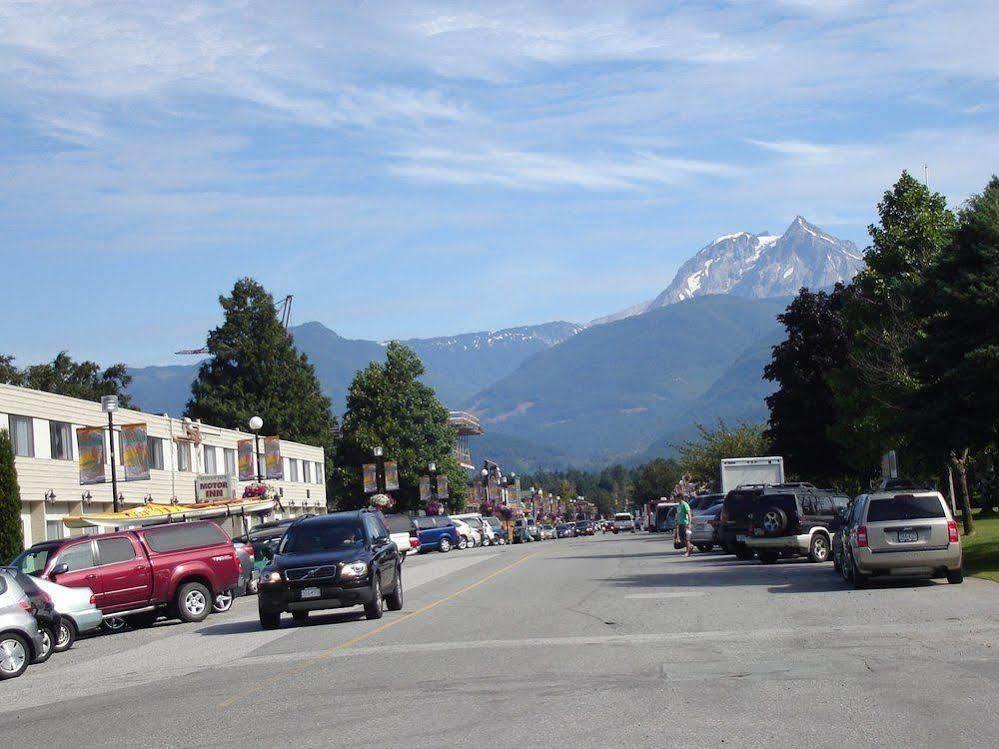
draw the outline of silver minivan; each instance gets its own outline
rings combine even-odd
[[[0,634],[0,680],[14,678],[20,676],[34,660],[37,654],[44,649],[45,643],[34,616],[20,605],[25,598],[23,593],[13,580],[0,574]]]
[[[946,578],[951,584],[963,582],[962,551],[958,527],[943,496],[937,491],[915,491],[911,492],[880,492],[858,497],[847,523],[846,549],[855,587],[865,587],[874,575],[917,575]]]

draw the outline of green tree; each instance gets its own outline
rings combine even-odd
[[[0,562],[7,563],[24,549],[23,529],[20,518],[21,502],[13,449],[7,430],[0,430]]]
[[[439,472],[446,473],[449,479],[451,499],[447,503],[449,508],[462,508],[467,475],[454,457],[453,450],[456,434],[448,422],[448,411],[437,399],[434,390],[417,379],[424,373],[424,366],[415,352],[397,341],[387,346],[385,363],[373,362],[356,374],[348,392],[341,436],[336,454],[334,475],[337,504],[340,508],[360,507],[367,503],[362,484],[362,464],[373,462],[373,448],[383,446],[385,457],[396,461],[399,468],[400,490],[394,493],[398,508],[406,512],[421,509],[419,498],[419,477],[426,474],[430,463],[435,463]]]
[[[926,317],[923,328],[910,347],[909,361],[919,376],[920,385],[913,397],[910,413],[916,431],[939,452],[947,451],[957,472],[966,534],[974,532],[967,478],[968,452],[982,450],[999,443],[999,390],[996,386],[996,374],[999,370],[999,178],[993,176],[983,192],[971,198],[960,213],[958,228],[947,251],[940,254],[930,267],[917,304]]]
[[[682,474],[679,464],[673,459],[657,458],[642,465],[637,469],[633,487],[633,498],[639,503],[643,505],[648,502],[671,496],[673,488],[680,479]]]
[[[192,387],[192,396],[187,405],[186,415],[223,427],[246,430],[249,417],[256,415],[263,419],[265,433],[295,441],[323,447],[326,452],[326,475],[330,475],[337,426],[330,402],[323,394],[313,368],[304,354],[299,353],[277,317],[273,298],[256,280],[246,278],[236,281],[230,296],[220,296],[219,301],[224,313],[224,322],[208,334],[207,345],[211,357],[202,364]],[[327,479],[327,493],[331,485]]]
[[[846,290],[838,283],[830,295],[821,291],[814,294],[804,287],[778,318],[787,331],[787,338],[773,348],[772,359],[764,368],[764,378],[779,383],[779,389],[766,399],[770,412],[766,437],[770,443],[770,451],[785,458],[790,474],[806,479],[834,479],[846,474],[841,445],[830,438],[828,432],[838,419],[835,399],[827,378],[829,373],[847,364],[848,342],[843,326],[842,311]]]
[[[126,390],[132,379],[127,373],[126,365],[119,363],[103,369],[93,361],[75,362],[66,351],[61,351],[51,363],[33,365],[19,371],[13,363],[15,357],[0,355],[0,382],[92,401],[99,401],[103,395],[117,395],[121,407],[130,407],[134,404]]]
[[[907,405],[919,383],[906,355],[920,328],[920,316],[912,304],[922,286],[924,275],[950,241],[956,224],[943,196],[930,190],[905,171],[878,205],[879,223],[868,228],[872,243],[865,253],[866,268],[855,277],[844,310],[844,328],[850,344],[848,365],[829,376],[835,394],[838,419],[831,433],[852,459],[854,470],[871,471],[879,462],[879,456],[890,447],[899,448],[903,454],[918,450],[920,442],[909,442],[904,424]]]
[[[715,428],[711,429],[697,423],[698,437],[673,446],[679,453],[679,465],[682,472],[690,475],[694,481],[720,482],[720,465],[723,458],[749,457],[766,455],[769,446],[764,434],[764,426],[757,424],[741,423],[733,427],[729,426],[720,418]]]

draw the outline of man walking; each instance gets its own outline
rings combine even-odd
[[[684,496],[679,496],[678,503],[675,513],[676,520],[675,525],[678,540],[682,542],[686,548],[685,557],[691,556],[692,547],[688,530],[691,519],[691,509]]]

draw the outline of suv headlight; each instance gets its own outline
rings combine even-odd
[[[261,575],[261,582],[272,584],[282,582],[282,577],[280,571],[269,571]]]
[[[368,565],[363,561],[356,561],[344,565],[341,570],[340,575],[345,578],[359,578],[366,574],[368,570]]]

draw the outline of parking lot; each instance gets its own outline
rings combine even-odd
[[[210,745],[385,746],[456,744],[573,746],[674,744],[710,746],[988,746],[996,744],[999,676],[999,585],[973,578],[958,586],[929,581],[879,583],[869,590],[852,591],[828,565],[788,559],[771,566],[708,553],[684,559],[661,534],[641,534],[571,539],[412,557],[403,565],[408,594],[405,609],[368,622],[359,610],[315,615],[303,626],[286,618],[278,631],[260,630],[254,598],[240,599],[232,609],[198,624],[163,622],[152,628],[87,639],[17,680],[1,685],[0,742],[5,746],[63,745],[184,746]]]

